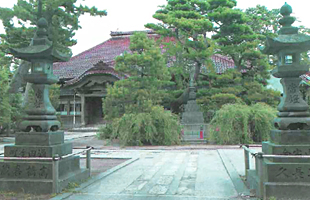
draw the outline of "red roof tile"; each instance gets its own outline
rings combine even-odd
[[[54,74],[58,76],[61,79],[75,79],[75,81],[80,80],[80,77],[86,74],[90,70],[99,62],[110,63],[118,56],[122,54],[125,51],[129,51],[130,37],[134,32],[111,32],[112,38],[96,46],[77,55],[73,57],[67,62],[54,63]],[[234,62],[230,59],[224,56],[218,55],[213,55],[212,59],[214,63],[217,68],[218,73],[222,73],[228,68],[234,67]],[[146,32],[152,37],[160,37],[155,35],[152,31]],[[163,40],[166,42],[171,41],[171,38]]]

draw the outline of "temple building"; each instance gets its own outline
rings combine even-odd
[[[71,58],[70,62],[58,63],[54,63],[54,74],[58,76],[60,80],[61,88],[60,105],[57,111],[61,116],[63,128],[69,128],[89,125],[103,123],[102,101],[107,94],[106,90],[107,84],[113,84],[114,82],[123,78],[114,69],[114,59],[125,51],[129,51],[130,37],[134,32],[111,32],[111,38],[104,42]],[[223,73],[226,69],[235,67],[234,62],[226,57],[219,55],[213,55],[212,58],[217,73]],[[148,36],[155,39],[160,37],[151,31],[147,31]]]

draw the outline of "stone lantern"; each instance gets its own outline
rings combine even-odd
[[[256,190],[257,196],[265,199],[273,196],[280,199],[309,199],[310,193],[310,161],[297,157],[293,158],[281,157],[281,155],[310,155],[310,116],[308,104],[304,101],[300,92],[299,87],[301,80],[300,76],[309,71],[309,66],[303,65],[301,61],[301,53],[306,52],[310,49],[310,36],[298,33],[298,27],[291,27],[295,20],[291,15],[292,11],[292,7],[285,3],[279,11],[283,17],[279,22],[282,26],[279,32],[279,36],[275,38],[267,38],[266,44],[262,51],[263,53],[276,56],[278,60],[276,68],[271,72],[276,77],[281,78],[281,83],[284,90],[278,109],[277,117],[274,121],[275,130],[271,130],[270,141],[262,142],[262,148],[263,154],[271,155],[275,155],[274,157],[264,158],[260,167],[256,162],[256,171],[250,170],[248,174],[247,180],[251,188]]]
[[[40,18],[37,25],[38,27],[36,34],[31,43],[29,47],[18,49],[11,49],[11,52],[15,57],[31,62],[31,66],[28,74],[24,76],[25,81],[32,83],[32,87],[34,91],[35,95],[35,100],[34,104],[27,107],[26,111],[27,115],[23,121],[20,126],[20,130],[28,132],[32,130],[39,132],[56,131],[60,128],[60,123],[56,117],[56,111],[53,107],[50,101],[49,96],[49,85],[53,84],[58,82],[58,78],[53,74],[53,62],[68,61],[72,55],[63,55],[53,48],[52,42],[48,38],[48,34],[47,32],[48,24],[45,18]]]
[[[80,157],[76,155],[72,154],[72,143],[64,142],[64,132],[59,130],[60,124],[55,115],[56,111],[51,104],[49,97],[49,85],[57,82],[58,78],[53,73],[53,62],[64,61],[69,59],[72,55],[62,55],[53,48],[53,44],[48,38],[47,28],[48,24],[44,18],[40,18],[37,25],[38,29],[29,47],[18,49],[11,49],[11,53],[18,58],[31,62],[31,67],[28,74],[24,77],[27,82],[32,83],[32,87],[34,91],[34,105],[26,110],[27,116],[20,126],[21,132],[16,133],[15,140],[15,144],[6,145],[4,148],[4,156],[6,159],[0,163],[0,191],[12,191],[41,194],[50,193],[58,193],[71,182],[77,183],[87,179],[90,175],[90,169],[80,167]],[[39,8],[42,8],[42,4],[39,0]]]

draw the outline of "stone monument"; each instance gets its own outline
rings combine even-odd
[[[276,55],[278,59],[277,66],[271,73],[276,77],[281,78],[281,83],[284,90],[283,96],[279,105],[277,117],[274,121],[274,125],[276,129],[271,131],[270,140],[262,143],[262,148],[263,154],[272,155],[276,155],[276,158],[263,158],[261,166],[256,165],[256,171],[249,170],[247,180],[251,188],[255,190],[258,197],[266,199],[273,196],[279,199],[309,199],[310,195],[310,160],[297,157],[291,158],[279,157],[279,155],[310,155],[310,118],[309,107],[303,99],[299,89],[299,85],[301,81],[300,76],[308,72],[310,67],[301,63],[301,53],[310,50],[310,36],[298,33],[298,28],[290,26],[294,23],[295,18],[291,16],[292,10],[291,6],[285,3],[280,12],[283,17],[279,22],[283,27],[280,29],[278,38],[267,38],[266,44],[262,51],[262,53]]]
[[[206,126],[204,122],[203,114],[200,110],[200,106],[197,104],[196,99],[196,91],[195,93],[196,88],[194,85],[193,73],[192,71],[191,75],[189,87],[189,97],[187,103],[184,107],[184,112],[182,113],[182,117],[181,124],[183,127],[183,140],[186,142],[194,142],[200,139],[202,140],[206,138]],[[203,138],[201,138],[200,132],[202,131],[203,133]]]
[[[5,146],[4,153],[4,157],[41,157],[41,158],[67,155],[72,153],[72,143],[64,143],[64,131],[59,131],[60,123],[55,116],[56,112],[51,103],[49,97],[49,85],[57,82],[58,78],[53,73],[53,62],[67,61],[72,55],[63,55],[53,48],[52,42],[48,39],[48,35],[47,31],[48,25],[47,21],[42,17],[38,20],[36,33],[29,47],[18,49],[11,49],[11,53],[16,57],[31,62],[31,68],[29,73],[25,75],[25,80],[31,84],[35,93],[35,102],[31,109],[26,110],[27,115],[20,125],[20,132],[16,134],[15,145],[9,145]],[[48,193],[59,192],[70,182],[78,182],[89,177],[89,169],[80,169],[80,160],[79,156],[72,156],[59,160],[59,177],[57,191],[53,190],[52,161],[42,161],[16,160],[18,161],[6,160],[0,163],[0,190],[5,191],[20,191],[28,193]],[[40,1],[39,12],[41,14],[42,6]]]

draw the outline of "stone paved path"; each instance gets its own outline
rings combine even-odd
[[[78,193],[73,194],[67,198],[76,200],[84,199],[133,200],[157,200],[164,199],[162,200],[183,199],[181,200],[204,199],[242,199],[239,190],[244,186],[239,176],[244,174],[242,159],[243,159],[243,150],[197,150],[175,151],[139,151],[140,159],[133,163],[90,185]],[[238,181],[242,183],[241,187],[235,185]],[[232,175],[237,174],[237,176]]]

